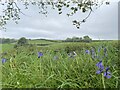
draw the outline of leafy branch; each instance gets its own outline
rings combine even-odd
[[[63,1],[59,0],[55,1],[51,0],[48,0],[45,2],[41,0],[40,1],[38,0],[36,1],[32,0],[34,1],[29,1],[29,2],[26,0],[24,3],[24,0],[21,0],[22,3],[25,7],[25,9],[29,9],[28,7],[30,4],[38,7],[40,11],[39,12],[40,14],[44,14],[46,17],[48,13],[47,9],[48,7],[52,7],[52,9],[57,9],[59,14],[62,14],[63,10],[63,7],[70,9],[71,12],[66,14],[68,17],[72,16],[78,12],[78,11],[82,11],[82,13],[84,13],[88,11],[89,11],[89,14],[84,18],[82,19],[84,20],[73,20],[73,25],[74,25],[79,29],[81,24],[86,22],[86,21],[89,17],[91,14],[93,10],[92,11],[92,7],[94,7],[94,6],[98,8],[99,7],[104,3],[102,2],[99,4],[98,2],[94,2],[91,0],[70,0],[72,1],[66,0]],[[12,19],[14,21],[15,21],[16,24],[18,24],[18,22],[20,19],[20,12],[23,15],[27,16],[27,15],[23,13],[17,3],[20,3],[18,2],[14,2],[16,1],[12,0],[7,2],[2,3],[2,1],[0,5],[2,5],[4,8],[1,15],[0,16],[0,28],[5,29],[5,25],[6,25],[8,21]],[[108,5],[109,3],[107,2],[106,4]]]

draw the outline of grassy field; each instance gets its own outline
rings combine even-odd
[[[38,41],[33,40],[35,41],[29,41],[30,45],[25,46],[21,46],[16,48],[15,49],[13,44],[3,44],[2,46],[3,52],[1,53],[1,57],[2,61],[4,57],[5,61],[2,64],[2,87],[5,88],[16,88],[14,87],[21,88],[118,88],[119,84],[118,85],[119,79],[120,77],[118,72],[119,70],[118,66],[119,64],[118,52],[119,54],[118,47],[118,42],[116,41],[93,42],[92,43],[68,42],[70,43],[64,42],[56,42],[46,41],[40,40],[42,41],[36,40]],[[40,44],[45,44],[45,47],[44,45]]]
[[[12,50],[14,46],[14,44],[0,44],[0,50],[4,52],[7,51]]]
[[[61,42],[59,41],[47,40],[29,40],[29,43],[32,44],[52,44],[57,42]]]

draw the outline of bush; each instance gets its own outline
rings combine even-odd
[[[22,46],[26,45],[27,43],[28,45],[28,40],[24,37],[23,37],[19,39],[17,43],[17,45]]]

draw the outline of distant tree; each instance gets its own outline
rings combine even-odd
[[[16,42],[16,40],[14,39],[4,38],[0,38],[0,45],[2,43],[3,44],[7,44]]]
[[[75,42],[79,42],[80,41],[79,37],[74,37],[76,36],[72,37],[72,41]]]
[[[17,43],[17,45],[22,46],[28,44],[28,40],[24,37],[23,37],[19,39]]]
[[[71,38],[68,38],[64,41],[69,42],[73,41],[72,40]]]
[[[92,41],[92,39],[88,36],[84,36],[83,39],[84,42],[88,42],[88,43]]]
[[[10,39],[8,38],[6,39],[5,39],[1,42],[6,43],[10,43]]]
[[[69,42],[91,42],[93,40],[88,36],[84,36],[83,38],[81,37],[75,37],[75,36],[71,38],[68,38],[64,41]]]
[[[15,43],[17,41],[14,39],[10,39],[10,43]]]
[[[82,37],[80,37],[79,40],[82,41]]]

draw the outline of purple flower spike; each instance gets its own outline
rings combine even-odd
[[[96,54],[94,49],[93,48],[89,51],[91,51],[92,58],[95,59]]]
[[[2,60],[2,64],[4,64],[7,60],[4,58]]]
[[[109,69],[109,67],[107,67],[106,70],[107,72]]]
[[[103,68],[104,70],[104,66],[102,65],[102,61],[99,62],[95,65],[99,68]]]
[[[99,53],[101,49],[101,48],[99,46],[98,51]]]
[[[90,51],[89,50],[85,50],[86,53],[89,54],[90,54]]]
[[[105,73],[104,72],[104,77],[109,78],[107,79],[111,78],[111,73],[109,71],[108,73],[109,67],[107,67]]]
[[[39,58],[44,55],[43,54],[42,52],[38,52],[38,58]]]
[[[103,64],[102,66],[102,61],[99,62],[95,65],[100,69],[95,73],[98,74],[99,74],[103,72],[104,68]]]
[[[107,56],[107,48],[104,48],[104,56]]]
[[[97,74],[99,74],[103,72],[104,68],[104,66],[103,66],[100,68],[99,69],[96,73]]]
[[[101,72],[99,69],[96,73],[96,74],[100,74]]]

